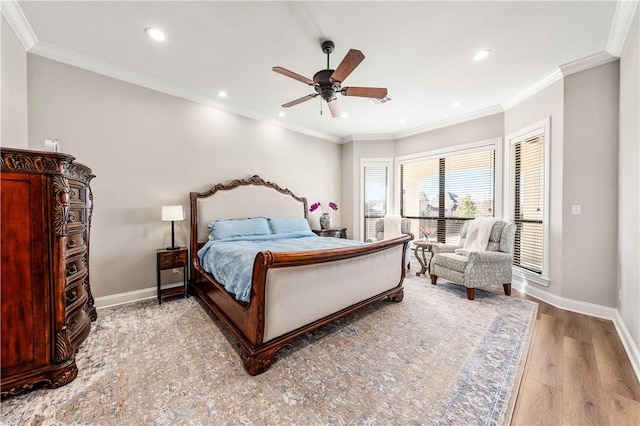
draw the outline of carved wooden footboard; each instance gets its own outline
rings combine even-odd
[[[191,193],[191,233],[192,265],[190,291],[199,296],[233,334],[240,344],[245,368],[252,375],[260,374],[270,367],[278,350],[297,336],[328,323],[385,296],[398,303],[403,298],[404,254],[412,237],[408,234],[397,238],[359,246],[327,250],[279,253],[264,251],[257,254],[254,263],[250,299],[248,303],[240,302],[200,266],[197,252],[207,238],[206,224],[212,219],[230,219],[262,216],[279,217],[307,217],[307,199],[297,197],[287,190],[254,176],[249,179],[233,181],[230,185],[219,184],[206,193]],[[256,196],[256,188],[264,198],[276,193],[275,202],[260,202],[267,208],[257,212],[252,204],[244,201],[246,196]],[[208,203],[225,190],[221,203]],[[239,197],[229,196],[231,189]]]

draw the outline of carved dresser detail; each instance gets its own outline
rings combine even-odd
[[[1,260],[1,310],[0,321],[1,343],[1,394],[2,398],[40,387],[56,388],[74,380],[78,372],[75,361],[75,352],[89,334],[92,321],[97,318],[89,282],[89,237],[93,200],[89,183],[94,176],[86,166],[74,162],[75,158],[66,154],[2,148],[0,152],[1,228],[0,254]]]

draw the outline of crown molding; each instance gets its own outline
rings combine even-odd
[[[16,0],[2,0],[0,3],[0,9],[2,14],[5,18],[25,50],[28,51],[38,42],[38,40],[34,32],[18,4]]]
[[[620,57],[634,16],[635,11],[638,5],[638,0],[627,1],[618,1],[617,4],[607,44],[606,51],[611,55],[615,57]]]
[[[400,139],[411,136],[446,127],[465,122],[484,117],[504,112],[504,110],[501,105],[496,105],[464,114],[438,121],[432,123],[395,134],[391,139]]]
[[[552,73],[546,77],[539,81],[529,88],[517,95],[513,98],[503,103],[502,106],[503,110],[506,111],[511,108],[529,98],[552,84],[562,79],[563,76],[559,69]]]
[[[613,56],[609,53],[603,51],[577,60],[560,66],[560,69],[563,76],[566,76],[592,68],[618,60],[619,57]]]
[[[393,141],[395,138],[395,136],[390,134],[363,134],[361,135],[350,135],[342,138],[341,141],[342,144],[352,142],[375,141]]]
[[[221,103],[216,98],[200,93],[182,85],[170,82],[101,61],[44,43],[38,42],[31,48],[30,53],[109,77],[147,88],[153,90],[212,107],[289,130],[319,139],[339,144],[341,139],[320,132],[278,121],[250,109]]]

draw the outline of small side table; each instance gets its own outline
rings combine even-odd
[[[346,232],[347,228],[328,228],[326,229],[313,229],[312,232],[313,232],[317,235],[323,237],[331,237],[347,239],[347,234]]]
[[[187,274],[189,261],[188,260],[188,250],[185,246],[174,250],[160,249],[157,250],[157,291],[158,303],[161,304],[163,298],[180,295],[187,296]],[[161,270],[183,267],[183,285],[166,289],[161,289]]]
[[[417,240],[413,242],[414,246],[414,254],[421,266],[421,270],[415,274],[418,276],[425,274],[426,271],[430,272],[430,265],[433,254],[432,247],[441,243],[435,242],[417,241]],[[426,258],[426,253],[430,253],[429,259]],[[418,252],[420,249],[420,255]]]

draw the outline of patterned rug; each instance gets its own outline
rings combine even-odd
[[[425,424],[504,425],[509,424],[530,340],[537,303],[480,290],[476,291],[476,301],[467,301],[464,287],[447,284],[432,285],[424,278],[406,277],[404,300],[400,303],[382,301],[299,338],[279,353],[278,360],[262,375],[252,377],[245,372],[235,342],[223,326],[194,298],[171,300],[159,306],[152,300],[101,310],[89,337],[77,354],[78,378],[68,385],[54,390],[39,390],[1,401],[1,422],[11,425],[38,425],[293,424]]]

